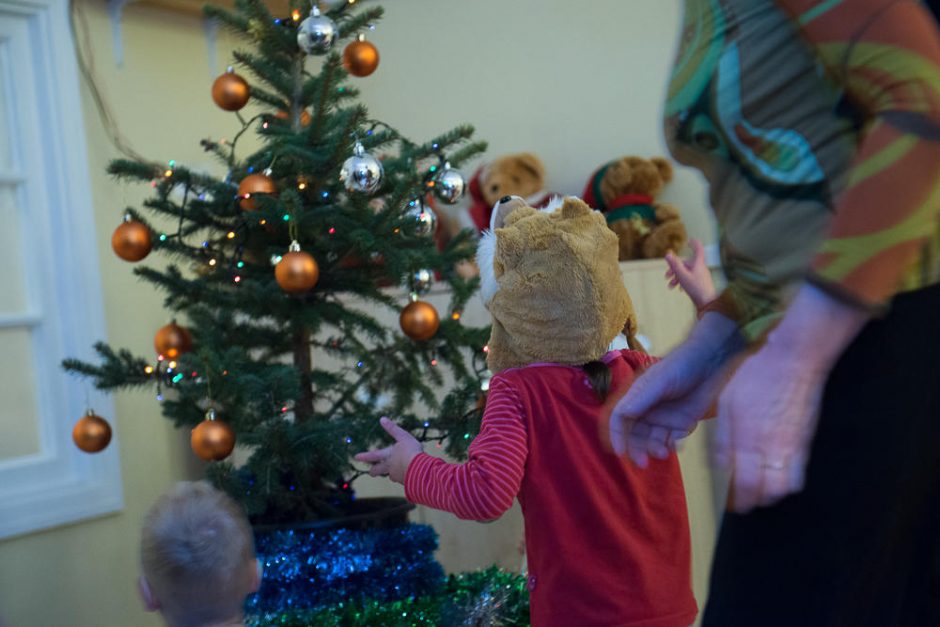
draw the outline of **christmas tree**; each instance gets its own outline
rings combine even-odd
[[[211,88],[214,102],[237,118],[237,133],[231,141],[202,139],[202,146],[219,160],[227,174],[221,179],[183,166],[116,159],[108,170],[119,179],[153,186],[153,196],[144,202],[146,213],[129,207],[111,242],[118,256],[135,263],[154,250],[173,259],[165,269],[138,265],[134,274],[166,293],[165,304],[177,319],[155,333],[156,360],[98,343],[99,363],[65,360],[65,369],[90,377],[101,390],[154,386],[164,415],[180,427],[192,428],[193,451],[210,462],[207,477],[243,503],[255,523],[306,522],[342,515],[352,498],[350,483],[360,474],[350,456],[384,441],[378,418],[388,415],[423,439],[443,443],[448,453],[460,458],[479,424],[485,378],[484,350],[489,330],[462,326],[460,312],[477,287],[476,279],[463,279],[453,269],[473,254],[472,234],[465,232],[443,245],[435,239],[433,202],[456,202],[465,182],[455,168],[485,148],[464,125],[422,143],[412,142],[386,123],[371,118],[350,77],[366,77],[378,66],[378,51],[363,35],[384,13],[380,7],[357,8],[352,0],[325,11],[302,1],[289,16],[273,16],[261,0],[237,0],[233,12],[210,6],[204,11],[240,36],[250,48],[234,52],[236,70],[221,75]],[[420,298],[435,280],[447,286],[451,303],[442,313]],[[381,308],[401,311],[400,328],[383,327],[375,314]],[[239,141],[250,132],[259,134],[260,148],[242,156]],[[237,466],[227,458],[236,444],[244,455]],[[170,221],[174,228],[164,232],[153,225]]]

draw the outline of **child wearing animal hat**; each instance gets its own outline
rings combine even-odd
[[[532,625],[562,626],[688,627],[698,612],[691,588],[691,548],[686,504],[678,460],[674,453],[641,469],[598,444],[599,431],[609,413],[608,399],[621,395],[653,359],[641,351],[607,349],[620,331],[635,332],[632,306],[619,272],[617,238],[601,215],[576,198],[566,198],[554,212],[536,211],[518,197],[505,197],[496,205],[490,229],[480,241],[478,255],[484,299],[493,319],[488,356],[492,377],[481,427],[464,464],[452,464],[424,453],[418,440],[390,420],[381,423],[396,442],[392,446],[357,455],[357,460],[372,464],[370,472],[404,484],[406,497],[413,502],[452,512],[460,518],[487,521],[500,517],[518,496],[524,514]]]

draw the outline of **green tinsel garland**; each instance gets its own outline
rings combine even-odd
[[[390,601],[368,601],[364,603],[341,603],[322,609],[249,616],[247,620],[248,627],[351,627],[359,626],[390,627],[437,627],[449,625],[500,627],[529,626],[529,600],[525,577],[493,567],[481,571],[449,576],[441,595]]]

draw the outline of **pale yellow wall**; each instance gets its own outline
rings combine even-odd
[[[567,0],[398,0],[386,4],[387,14],[372,37],[382,54],[380,68],[373,76],[357,82],[370,112],[414,138],[427,138],[457,122],[471,122],[490,146],[490,156],[526,150],[534,152],[545,161],[549,189],[558,193],[580,195],[591,173],[611,158],[627,154],[648,156],[668,154],[662,138],[661,109],[681,17],[680,2],[673,0],[592,0],[580,3]],[[691,170],[680,170],[662,198],[680,206],[691,235],[708,243],[714,242],[713,228],[700,176]]]
[[[372,37],[383,57],[376,75],[357,82],[372,113],[417,140],[461,122],[472,122],[491,146],[490,155],[530,149],[544,158],[553,190],[578,194],[594,167],[619,154],[664,154],[659,121],[664,84],[680,17],[677,0],[594,0],[582,3],[557,0],[396,0],[385,3],[388,14]],[[171,429],[148,392],[117,394],[115,420],[120,437],[125,509],[119,514],[0,543],[0,618],[6,625],[81,626],[158,625],[140,611],[135,592],[137,527],[148,504],[173,481],[196,473],[185,433]],[[124,14],[125,67],[116,69],[103,1],[78,0],[88,19],[100,88],[112,107],[120,130],[140,153],[157,160],[175,159],[188,165],[211,165],[197,143],[201,137],[231,137],[236,129],[233,117],[218,110],[209,99],[210,75],[226,63],[228,39],[220,32],[219,67],[209,70],[202,24],[190,18],[129,5]],[[85,117],[109,342],[149,355],[154,330],[166,322],[159,295],[136,281],[127,265],[112,254],[107,243],[125,204],[138,204],[146,189],[119,187],[103,173],[108,160],[118,155],[107,139],[88,92],[84,87],[81,104]],[[510,518],[474,536],[484,545],[451,548],[446,560],[448,568],[476,567],[486,562],[481,556],[498,555],[506,566],[515,561],[512,549],[517,522]],[[704,207],[704,191],[696,175],[681,171],[666,197],[680,205],[692,234],[712,242],[712,227]],[[441,528],[445,540],[460,532]]]

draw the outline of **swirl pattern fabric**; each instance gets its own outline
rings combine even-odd
[[[666,113],[667,138],[676,159],[701,169],[710,182],[711,202],[720,226],[722,259],[730,285],[720,299],[722,310],[737,319],[751,335],[758,335],[783,309],[798,283],[805,277],[840,297],[873,310],[885,309],[896,293],[936,284],[940,278],[940,42],[934,17],[919,2],[889,0],[686,0],[684,29],[670,85]]]

